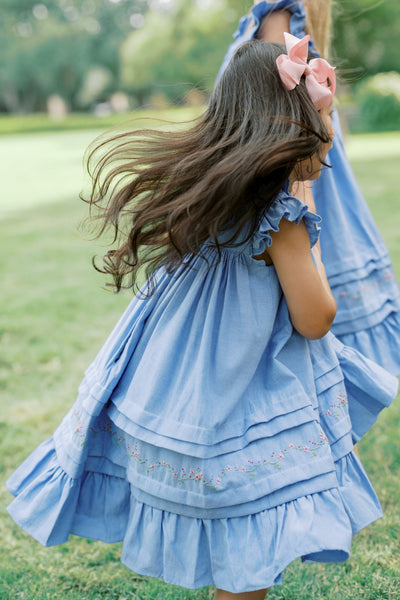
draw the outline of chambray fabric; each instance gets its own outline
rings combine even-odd
[[[6,482],[15,497],[8,510],[16,522],[45,546],[64,543],[70,533],[110,543],[123,541],[122,561],[135,572],[164,578],[168,582],[191,588],[213,584],[234,593],[269,587],[281,581],[281,573],[292,560],[338,561],[347,559],[353,534],[382,515],[377,497],[353,450],[353,442],[363,435],[397,393],[397,379],[329,334],[320,340],[308,341],[293,329],[275,269],[252,257],[272,243],[270,231],[278,231],[281,219],[306,224],[310,237],[310,249],[318,240],[320,219],[284,188],[260,222],[257,232],[247,241],[245,230],[234,246],[223,248],[220,261],[215,247],[207,242],[201,255],[170,274],[161,268],[156,274],[157,287],[154,295],[134,298],[89,369],[79,389],[78,398],[51,439],[39,446]]]
[[[331,330],[344,343],[355,348],[396,375],[400,375],[400,293],[389,254],[355,178],[345,152],[338,114],[334,111],[334,125],[336,133],[332,149],[328,155],[327,162],[332,168],[326,169],[314,184],[314,196],[317,212],[321,215],[324,224],[321,239],[322,256],[331,288],[337,303],[337,315]],[[245,42],[255,37],[263,17],[271,12],[284,9],[291,12],[290,32],[297,37],[304,38],[305,20],[306,14],[303,2],[293,3],[293,0],[280,0],[276,2],[263,1],[253,7],[248,15],[241,18],[238,30],[234,33],[235,40],[229,48],[217,76],[218,80],[238,47]],[[314,44],[310,40],[309,51],[316,55]]]

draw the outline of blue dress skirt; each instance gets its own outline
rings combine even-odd
[[[335,136],[332,149],[328,155],[327,162],[332,168],[326,169],[315,183],[313,192],[317,211],[323,221],[321,240],[322,257],[332,291],[337,303],[337,312],[332,331],[344,344],[352,346],[396,375],[400,375],[400,292],[388,252],[354,176],[343,146],[343,138],[337,113],[334,111]],[[218,74],[218,79],[236,50],[242,43],[255,37],[263,17],[272,11],[287,10],[292,13],[290,24],[291,33],[300,38],[304,37],[305,21],[304,3],[291,0],[279,0],[274,2],[264,1],[253,7],[250,13],[241,19],[238,29],[234,35],[236,39],[229,48]],[[309,51],[317,54],[311,41]]]
[[[123,542],[122,562],[137,573],[163,578],[167,582],[190,588],[212,585],[235,593],[266,588],[280,582],[285,567],[299,556],[306,561],[344,561],[349,555],[352,535],[382,515],[379,502],[352,447],[396,396],[398,379],[354,350],[345,346],[331,334],[311,342],[293,330],[275,269],[253,258],[271,244],[270,231],[277,231],[282,218],[298,223],[304,218],[313,246],[318,239],[320,219],[303,204],[282,190],[262,220],[252,239],[223,249],[220,262],[215,247],[206,243],[201,256],[171,273],[158,269],[156,293],[147,298],[135,297],[85,375],[76,401],[52,437],[37,448],[8,480],[8,488],[16,497],[8,509],[15,521],[41,543],[48,546],[66,542],[70,533],[105,542]]]

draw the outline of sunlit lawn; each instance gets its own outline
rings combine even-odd
[[[33,448],[52,432],[75,398],[76,389],[84,371],[129,300],[130,294],[115,296],[103,289],[104,280],[90,266],[91,255],[104,253],[104,249],[83,239],[76,226],[85,214],[85,206],[77,199],[82,181],[81,154],[94,135],[93,130],[8,136],[0,137],[2,191],[0,201],[1,340],[0,373],[1,415],[0,431],[1,473],[4,480]],[[288,569],[283,586],[275,588],[268,597],[274,600],[374,600],[378,598],[393,600],[400,598],[400,510],[398,500],[400,496],[400,402],[385,413],[379,423],[360,445],[360,454],[385,508],[385,517],[362,533],[354,541],[352,559],[344,565],[306,566],[296,563]],[[133,598],[143,600],[205,600],[211,597],[212,589],[193,593],[134,575],[119,563],[120,545],[109,546],[77,539],[61,547],[44,549],[15,526],[4,510],[11,498],[2,485],[0,493],[0,599],[44,600],[71,599],[81,600]],[[400,153],[400,134],[359,136],[349,139],[349,148],[355,171],[391,252],[398,277],[400,273],[400,204],[398,198],[398,168]]]

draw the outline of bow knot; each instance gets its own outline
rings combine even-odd
[[[307,64],[308,52],[308,43],[311,36],[307,35],[301,40],[292,35],[284,32],[285,42],[288,54],[281,54],[276,60],[276,62],[281,79],[286,89],[291,90],[295,88],[299,83],[303,75],[305,75],[307,90],[317,110],[330,106],[336,87],[336,77],[334,68],[325,60],[320,58],[313,59]]]

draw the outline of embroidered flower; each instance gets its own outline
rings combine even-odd
[[[385,289],[389,284],[390,286],[395,276],[393,271],[389,269],[382,273],[380,277],[360,286],[359,290],[356,290],[351,292],[341,291],[337,297],[337,300],[347,298],[356,302],[360,301],[363,295],[368,294],[372,294],[376,293],[377,288],[380,291]]]
[[[348,403],[348,399],[346,393],[340,393],[337,397],[337,403],[330,404],[328,408],[324,410],[320,410],[320,415],[323,416],[335,417],[337,419],[342,418],[343,414],[343,409],[347,409]]]
[[[187,481],[191,481],[193,485],[198,484],[217,491],[221,490],[221,484],[224,478],[234,473],[246,474],[251,479],[262,469],[270,467],[274,469],[283,469],[282,465],[288,456],[294,452],[306,452],[310,458],[316,456],[318,451],[329,443],[326,435],[321,431],[319,441],[309,440],[307,445],[290,443],[286,448],[273,451],[270,456],[257,459],[249,459],[243,464],[233,465],[228,463],[217,475],[205,474],[200,467],[192,467],[186,471],[184,467],[171,466],[166,460],[155,461],[145,457],[140,447],[140,441],[135,441],[132,448],[121,431],[113,428],[113,423],[109,420],[104,423],[97,423],[95,427],[91,426],[86,434],[81,422],[79,413],[76,409],[73,414],[76,421],[73,431],[80,438],[82,446],[86,443],[88,433],[94,437],[102,433],[110,435],[113,442],[118,446],[124,448],[129,459],[133,460],[144,469],[147,474],[152,477],[160,470],[167,471],[180,487]],[[340,408],[348,401],[344,394],[338,397]]]

